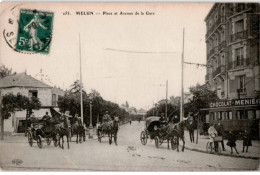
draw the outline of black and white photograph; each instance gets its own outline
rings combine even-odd
[[[0,2],[0,170],[6,172],[47,172],[51,171],[116,172],[228,172],[259,171],[260,145],[259,129],[260,125],[260,3],[254,2]]]

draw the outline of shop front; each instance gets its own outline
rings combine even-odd
[[[247,98],[245,99],[240,99],[224,100],[213,102],[212,101],[209,105],[210,107],[206,109],[201,109],[205,111],[208,111],[208,115],[206,117],[206,123],[211,123],[216,124],[219,122],[223,124],[225,131],[242,131],[246,129],[247,129],[253,125],[257,125],[253,127],[257,127],[259,132],[259,126],[260,104],[260,99],[252,98]]]

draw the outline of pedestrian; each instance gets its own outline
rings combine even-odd
[[[211,141],[210,140],[211,144],[214,143],[215,152],[217,152],[218,148],[218,143],[214,141],[214,139],[218,134],[215,128],[213,123],[210,123],[210,126],[208,130],[208,133],[210,137]]]
[[[216,130],[218,134],[218,136],[222,136],[222,142],[221,140],[222,150],[225,151],[224,140],[223,142],[223,137],[225,133],[223,125],[219,122],[221,121],[218,121],[218,124],[216,126]]]
[[[230,129],[228,136],[227,134],[227,136],[228,140],[227,145],[230,146],[231,150],[231,154],[233,154],[233,147],[238,155],[239,154],[236,148],[236,142],[237,138],[236,137],[232,132]]]
[[[243,151],[242,151],[243,153],[246,146],[246,152],[248,152],[248,147],[251,146],[252,146],[251,138],[250,134],[247,130],[246,128],[243,134]]]
[[[189,132],[190,138],[191,143],[194,143],[194,132],[195,128],[194,121],[193,113],[191,112],[189,112],[187,119],[188,120],[188,124],[187,128]]]
[[[130,118],[130,124],[131,126],[131,122],[132,122]]]

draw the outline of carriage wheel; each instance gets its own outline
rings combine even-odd
[[[171,144],[172,150],[175,150],[177,148],[178,144],[178,140],[176,139],[178,139],[175,135],[171,140]]]
[[[27,133],[28,137],[28,142],[31,147],[32,147],[33,143],[32,133],[30,132]]]
[[[159,148],[159,140],[160,140],[158,136],[156,136],[155,139],[155,144],[156,148]]]
[[[48,146],[49,145],[51,144],[51,139],[50,138],[46,138],[46,142]]]
[[[207,142],[206,149],[206,151],[211,153],[213,148],[212,147],[212,146],[211,142]]]
[[[42,143],[41,136],[37,136],[37,144],[40,149],[42,148]]]
[[[145,131],[142,131],[140,137],[141,143],[144,145],[146,145],[147,141],[147,135]]]

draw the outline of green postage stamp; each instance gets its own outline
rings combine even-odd
[[[50,45],[52,37],[52,33],[53,19],[54,14],[51,12],[47,12],[28,9],[21,9],[20,12],[19,23],[17,37],[16,45],[16,49],[22,51],[36,53],[48,54],[50,49]]]

